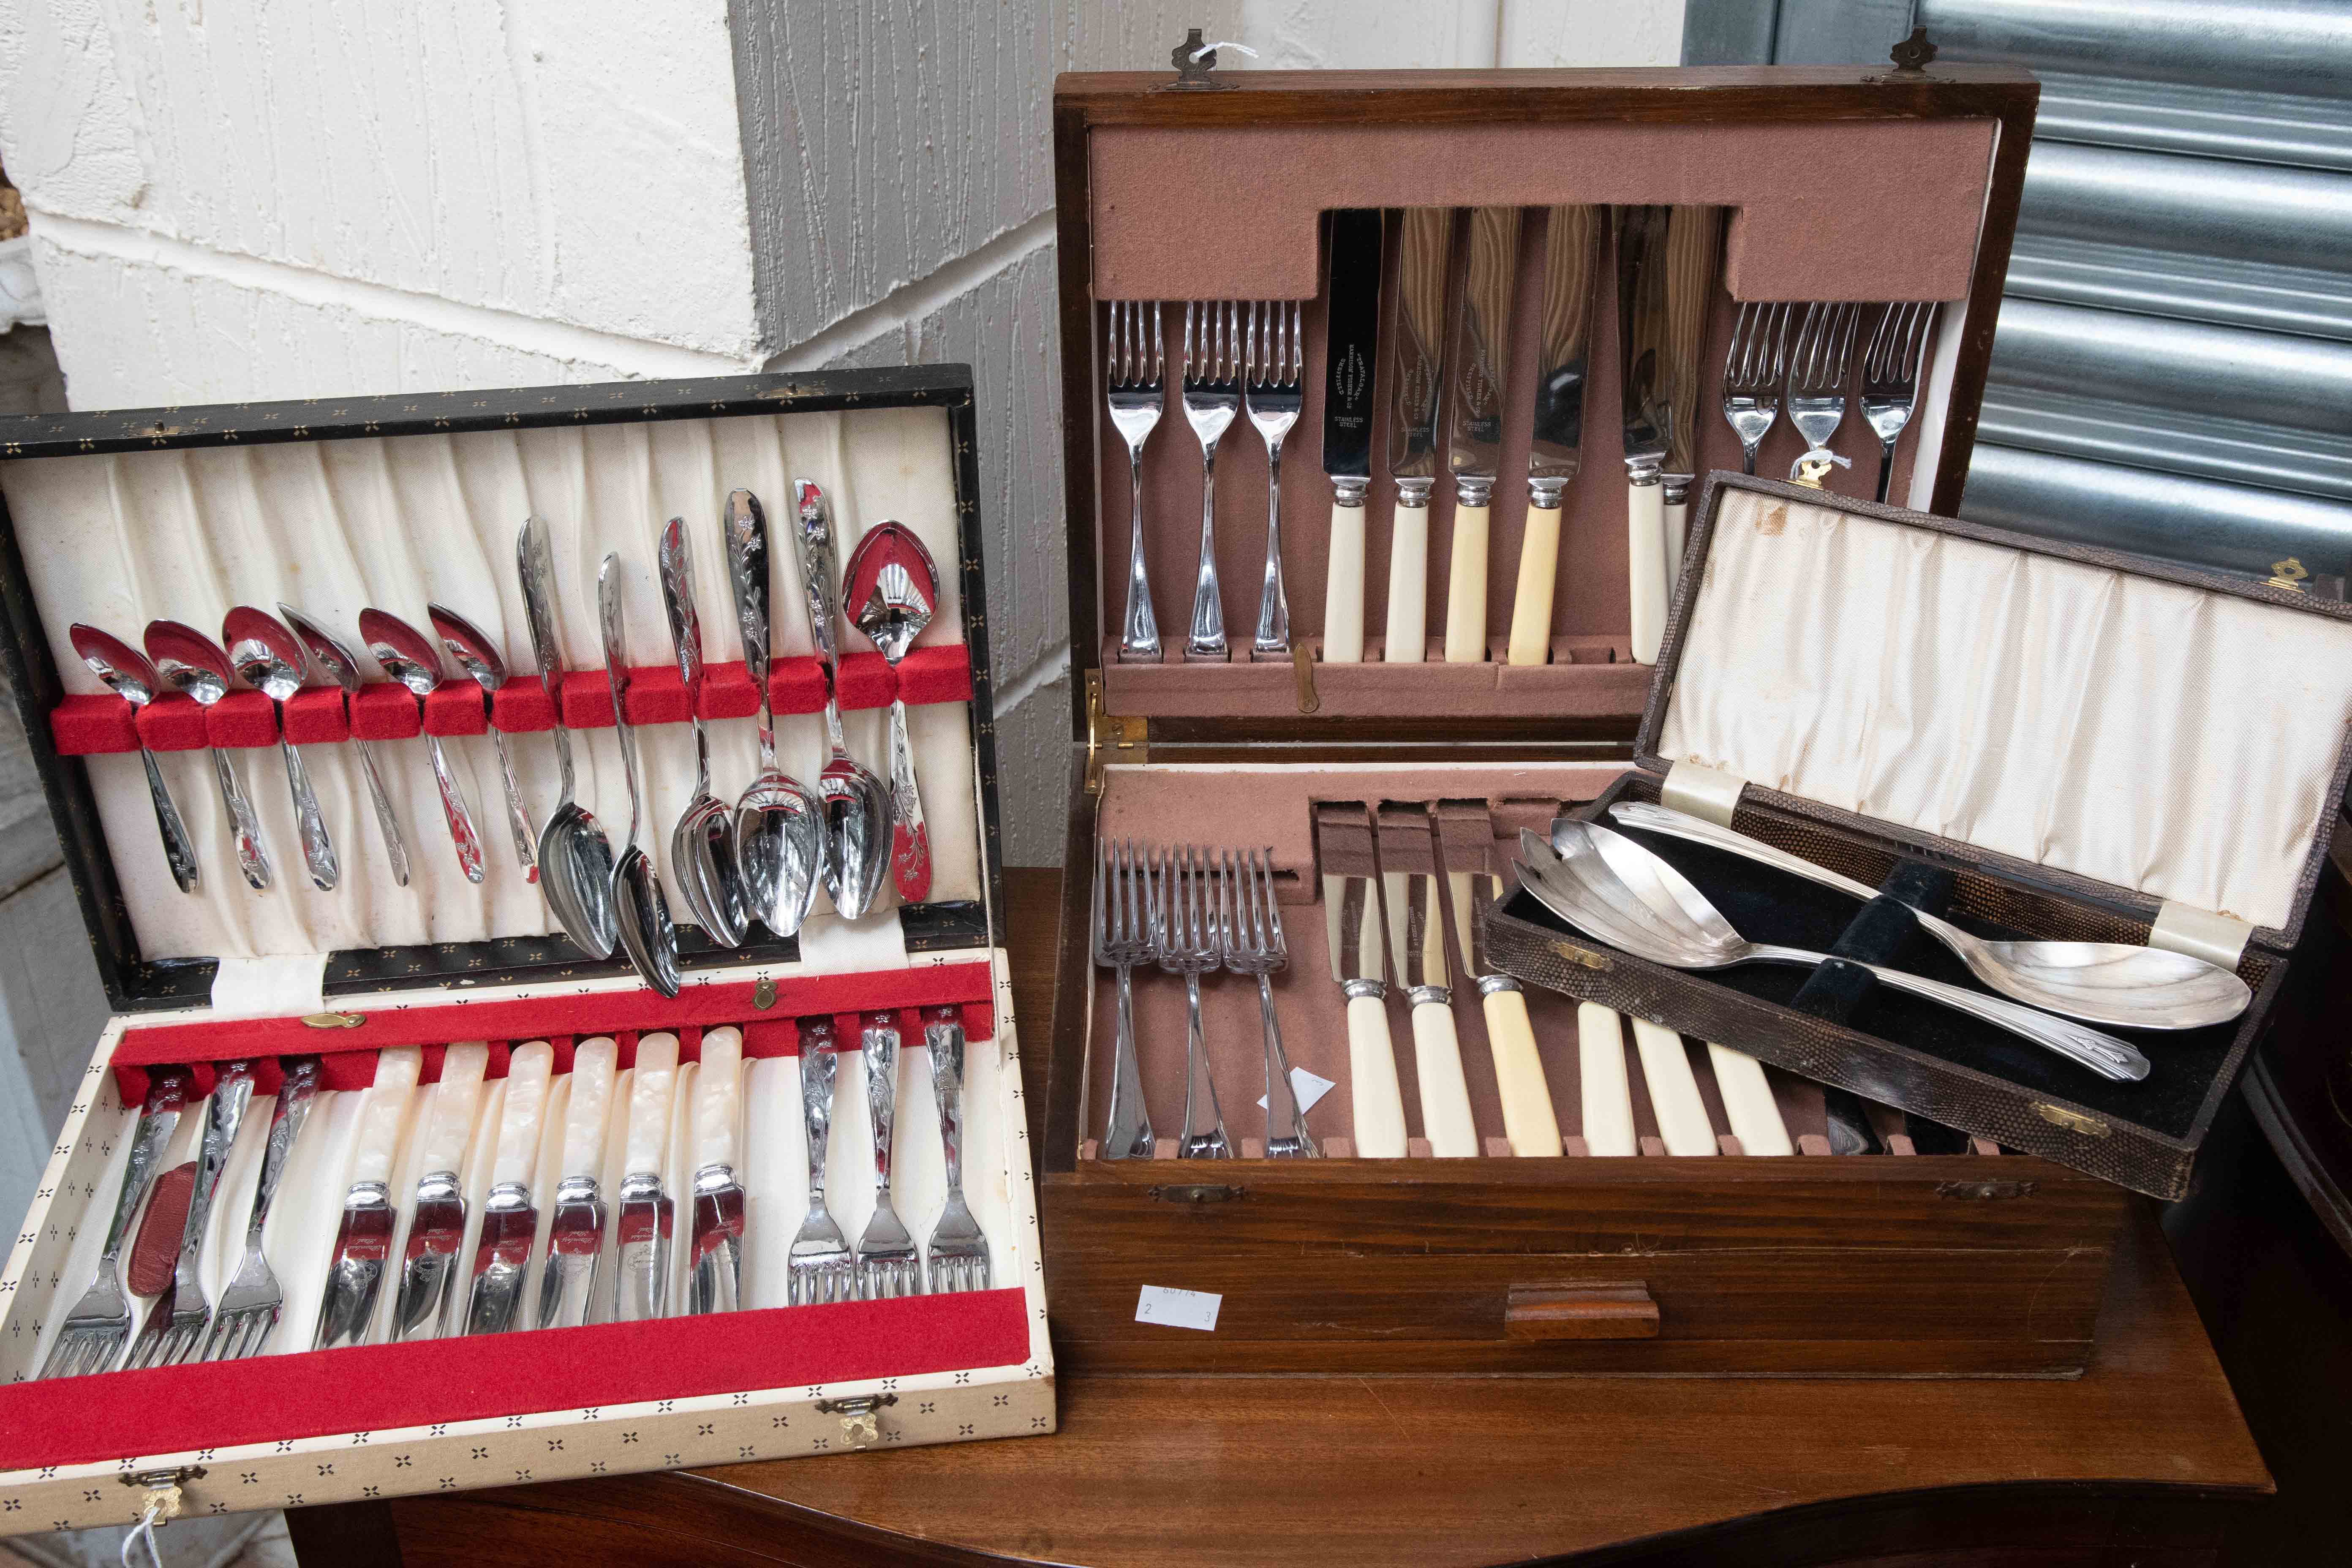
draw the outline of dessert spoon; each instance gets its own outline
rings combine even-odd
[[[367,607],[359,614],[361,638],[392,679],[409,689],[422,704],[446,678],[435,643],[408,624],[381,610]],[[426,730],[425,736],[436,783],[461,870],[470,883],[480,884],[485,877],[479,839],[459,783],[450,766],[438,736]]]
[[[324,628],[286,603],[278,602],[278,608],[285,622],[291,627],[310,657],[343,692],[347,702],[360,691],[362,683],[355,655]],[[356,749],[396,885],[409,885],[410,870],[404,838],[368,742],[354,733],[350,739]]]
[[[760,771],[737,805],[734,826],[740,881],[746,910],[781,938],[795,935],[811,909],[824,861],[824,810],[814,793],[777,767],[771,688],[769,541],[762,505],[751,491],[738,489],[728,496],[721,515],[722,539],[747,672],[757,689]]]
[[[814,643],[825,680],[824,710],[830,755],[818,778],[817,792],[824,806],[824,878],[826,889],[842,918],[854,921],[870,911],[888,873],[892,812],[891,795],[877,775],[848,755],[837,702],[838,657],[835,628],[835,561],[829,504],[819,485],[803,479],[795,481],[798,528],[795,535]]]
[[[635,731],[625,710],[629,681],[624,634],[620,557],[609,552],[603,560],[597,581],[604,658],[631,804],[627,837],[612,874],[611,888],[620,941],[641,976],[665,997],[676,997],[679,989],[677,936],[670,911],[650,858],[637,844],[645,807]]]
[[[240,677],[269,697],[277,711],[281,749],[308,872],[316,889],[331,891],[339,881],[339,865],[318,800],[297,748],[285,732],[285,704],[303,689],[308,661],[301,645],[287,628],[265,612],[249,606],[234,607],[224,620],[223,637],[231,663]]]
[[[711,794],[709,741],[699,705],[703,680],[703,657],[690,552],[682,518],[672,518],[660,533],[657,558],[664,602],[689,714],[696,753],[696,791],[673,831],[670,859],[688,910],[713,942],[730,949],[741,946],[749,925],[739,874],[733,814]]]
[[[552,729],[560,769],[561,792],[558,805],[540,832],[537,858],[543,874],[541,889],[560,924],[578,947],[596,958],[610,958],[619,940],[612,891],[614,863],[609,839],[594,816],[576,803],[573,755],[562,711],[562,652],[553,616],[553,565],[548,524],[535,516],[524,523],[518,539],[518,568],[539,676],[553,713]]]
[[[160,679],[147,658],[115,637],[83,623],[71,626],[68,637],[78,656],[99,679],[136,710],[144,708],[157,695]],[[166,858],[175,883],[183,892],[194,892],[199,881],[199,868],[193,842],[152,754],[142,739],[139,746]]]
[[[509,676],[496,644],[470,621],[439,604],[428,604],[428,616],[444,647],[465,672],[483,689],[486,701],[492,701]],[[527,883],[539,881],[539,870],[534,849],[535,834],[525,808],[503,731],[497,725],[493,712],[490,730],[500,771],[511,837]]]
[[[904,523],[887,520],[866,532],[853,549],[847,560],[845,595],[859,630],[872,642],[894,671],[935,616],[940,589],[937,566],[919,537]],[[894,691],[890,710],[890,787],[894,811],[891,858],[894,884],[901,903],[919,903],[929,893],[931,869],[928,834],[916,776],[905,700]]]
[[[175,622],[161,620],[151,623],[145,633],[146,652],[163,679],[207,710],[226,696],[235,679],[225,652],[194,628]],[[272,870],[255,813],[235,772],[217,746],[208,746],[216,781],[231,819],[237,858],[246,879],[255,890],[267,890],[273,883]]]

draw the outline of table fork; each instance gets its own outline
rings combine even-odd
[[[213,1200],[253,1089],[253,1064],[247,1060],[222,1064],[208,1102],[199,1159],[173,1280],[152,1304],[125,1362],[127,1369],[175,1365],[193,1356],[205,1334],[212,1313],[202,1285],[199,1267]]]
[[[263,1253],[265,1223],[292,1147],[303,1129],[320,1085],[322,1064],[318,1057],[288,1059],[275,1106],[260,1174],[249,1214],[243,1257],[233,1278],[226,1287],[199,1358],[202,1362],[239,1359],[259,1353],[278,1323],[283,1308],[283,1291]]]
[[[891,1184],[896,1085],[900,1039],[892,1013],[869,1014],[861,1029],[861,1051],[865,1064],[875,1169],[876,1194],[874,1210],[855,1251],[855,1268],[858,1300],[880,1300],[924,1293],[921,1263],[913,1239],[892,1205]]]
[[[1186,649],[1187,658],[1223,660],[1229,655],[1215,559],[1214,521],[1214,465],[1219,442],[1240,409],[1244,355],[1243,306],[1234,301],[1191,301],[1186,304],[1184,363],[1181,395],[1185,416],[1202,447],[1204,472],[1200,562]]]
[[[1143,495],[1139,461],[1144,444],[1161,416],[1165,403],[1164,360],[1160,309],[1156,302],[1111,301],[1107,401],[1112,423],[1129,446],[1131,488],[1129,575],[1119,657],[1122,660],[1158,661],[1161,654],[1145,559]]]
[[[1743,472],[1754,476],[1759,446],[1778,418],[1787,371],[1788,326],[1792,307],[1785,303],[1747,301],[1738,305],[1723,374],[1723,415],[1743,447]]]
[[[1881,442],[1882,453],[1875,499],[1884,503],[1888,498],[1893,457],[1897,441],[1916,409],[1926,347],[1937,309],[1936,301],[1891,303],[1886,307],[1863,360],[1861,402],[1864,417]]]
[[[1166,850],[1150,868],[1150,886],[1155,958],[1161,970],[1184,976],[1188,1001],[1187,1082],[1183,1134],[1179,1152],[1181,1158],[1232,1158],[1233,1152],[1218,1105],[1206,1056],[1200,1000],[1200,975],[1216,970],[1223,961],[1215,867],[1202,852],[1188,847]]]
[[[1155,959],[1143,866],[1139,866],[1132,840],[1118,846],[1098,838],[1096,848],[1094,962],[1116,969],[1117,1011],[1109,1112],[1102,1151],[1104,1159],[1150,1158],[1153,1151],[1154,1136],[1143,1094],[1136,1048],[1132,1003],[1132,968]]]
[[[957,1008],[942,1006],[927,1011],[925,1030],[944,1152],[947,1196],[945,1207],[929,1241],[929,1288],[935,1292],[985,1290],[992,1285],[989,1245],[970,1208],[962,1189],[961,1153],[962,1131],[961,1101],[966,1040]]]
[[[1271,849],[1222,857],[1222,927],[1223,964],[1229,972],[1255,977],[1261,1003],[1266,1077],[1266,1158],[1315,1157],[1320,1152],[1297,1106],[1274,1005],[1269,976],[1286,966],[1286,946],[1273,888]]]
[[[838,1058],[831,1048],[831,1025],[820,1020],[803,1020],[801,1026],[801,1068],[808,1165],[808,1212],[790,1247],[788,1257],[787,1303],[793,1306],[845,1301],[855,1299],[851,1252],[842,1232],[825,1206],[825,1170]]]
[[[149,1087],[134,1132],[131,1152],[93,1281],[68,1313],[38,1374],[43,1377],[75,1376],[111,1370],[131,1333],[131,1301],[122,1283],[121,1256],[130,1224],[151,1187],[162,1153],[172,1139],[185,1104],[192,1079],[186,1068],[173,1067],[149,1068]]]
[[[1245,412],[1265,444],[1268,455],[1266,556],[1253,653],[1272,658],[1287,658],[1290,651],[1286,599],[1282,575],[1279,509],[1281,453],[1285,438],[1301,415],[1303,350],[1299,304],[1295,301],[1255,302],[1249,306]]]
[[[1798,459],[1798,466],[1826,459],[1845,467],[1850,464],[1829,450],[1827,443],[1842,423],[1860,307],[1849,302],[1809,304],[1790,347],[1786,393],[1790,418],[1808,443],[1808,451]]]

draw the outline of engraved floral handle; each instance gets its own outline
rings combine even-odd
[[[332,890],[339,879],[339,866],[316,795],[297,748],[281,735],[280,743],[307,868],[313,884],[321,890]]]
[[[199,869],[194,847],[186,827],[163,778],[152,752],[142,744],[140,748],[159,829],[168,862],[176,884],[184,892],[194,890],[198,884]]]
[[[232,822],[236,856],[247,882],[257,890],[267,890],[272,884],[272,873],[256,815],[231,764],[217,746],[209,749],[216,781]]]

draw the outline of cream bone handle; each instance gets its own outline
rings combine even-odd
[[[1415,1002],[1412,1016],[1424,1131],[1434,1155],[1443,1158],[1472,1158],[1482,1152],[1472,1113],[1454,1017],[1447,1001]]]
[[[1351,994],[1347,1008],[1352,1110],[1358,1155],[1369,1158],[1402,1158],[1406,1152],[1407,1133],[1398,1072],[1383,994]]]
[[[1687,505],[1685,500],[1667,500],[1663,507],[1664,567],[1664,585],[1668,602],[1680,573],[1687,533]],[[1663,612],[1661,626],[1663,633]]]
[[[1655,664],[1663,639],[1666,595],[1665,523],[1663,486],[1654,479],[1649,483],[1636,482],[1628,485],[1628,559],[1632,657],[1637,664]]]
[[[670,1109],[677,1079],[679,1043],[674,1034],[661,1033],[640,1037],[632,1074],[624,1175],[663,1173],[670,1128]]]
[[[1531,503],[1527,513],[1508,642],[1507,661],[1514,666],[1543,665],[1549,661],[1550,630],[1557,576],[1562,511],[1559,506],[1546,507]]]
[[[471,1137],[480,1100],[488,1053],[487,1043],[456,1043],[446,1047],[440,1077],[434,1091],[422,1152],[421,1172],[427,1174],[460,1172]]]
[[[561,1172],[564,1176],[583,1175],[594,1179],[601,1175],[608,1113],[615,1074],[617,1046],[612,1038],[600,1037],[580,1042],[575,1046],[566,1111]]]
[[[740,1100],[741,1034],[732,1026],[709,1030],[703,1036],[693,1115],[694,1163],[697,1171],[723,1166],[732,1172],[738,1162],[738,1131]]]
[[[1606,1006],[1580,1002],[1578,1011],[1581,1120],[1588,1152],[1594,1156],[1628,1156],[1637,1153],[1621,1016]]]
[[[492,1177],[492,1185],[518,1185],[529,1188],[534,1174],[552,1066],[552,1048],[545,1041],[533,1041],[514,1048],[509,1062],[505,1100],[501,1109]]]
[[[1652,1106],[1667,1153],[1681,1156],[1715,1155],[1718,1150],[1680,1034],[1638,1016],[1633,1020],[1634,1036]]]
[[[1387,616],[1382,661],[1420,663],[1425,661],[1429,510],[1425,490],[1416,504],[1401,493],[1392,515]]]
[[[1365,508],[1360,492],[1354,500],[1334,499],[1327,553],[1328,570],[1322,657],[1326,663],[1360,663],[1363,658],[1365,567]]]
[[[1458,497],[1454,512],[1447,595],[1444,655],[1445,663],[1480,663],[1486,659],[1486,615],[1489,535],[1489,505],[1483,501],[1475,505],[1463,504]]]
[[[1764,1156],[1793,1155],[1793,1146],[1763,1067],[1756,1058],[1709,1041],[1707,1050],[1731,1131],[1746,1154]]]
[[[351,1184],[388,1184],[409,1100],[417,1082],[421,1067],[421,1049],[414,1046],[383,1049],[378,1056],[374,1079],[360,1110],[355,1130],[351,1172]]]

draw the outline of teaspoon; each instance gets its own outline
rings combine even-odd
[[[363,608],[358,619],[362,639],[388,675],[423,702],[440,684],[445,676],[435,643],[411,626],[378,609]],[[427,731],[425,734],[443,806],[461,869],[469,882],[478,884],[485,879],[481,847],[463,792],[436,735]]]
[[[553,713],[552,731],[559,761],[561,790],[558,805],[540,832],[537,858],[542,872],[541,889],[558,921],[577,946],[596,958],[610,958],[619,940],[612,893],[613,857],[609,840],[594,816],[576,803],[573,755],[562,711],[562,651],[553,616],[553,565],[549,527],[543,520],[533,516],[523,526],[517,540],[518,568],[538,673]]]
[[[672,518],[659,535],[657,556],[663,597],[692,727],[697,767],[695,794],[673,831],[671,862],[688,908],[713,942],[730,949],[741,946],[749,924],[739,876],[733,814],[711,794],[709,741],[699,705],[703,680],[703,657],[690,552],[682,518]]]
[[[145,633],[146,652],[164,679],[207,710],[227,695],[235,678],[224,651],[195,629],[175,622],[160,620],[151,623]],[[272,886],[272,871],[257,817],[235,772],[217,746],[208,746],[216,781],[231,819],[238,863],[248,885],[258,891]]]
[[[508,672],[496,645],[471,622],[439,604],[428,604],[428,616],[446,650],[483,690],[487,703],[508,680]],[[539,869],[534,849],[535,834],[523,803],[503,731],[493,721],[489,727],[500,769],[511,837],[527,883],[539,881]]]
[[[69,628],[69,640],[79,657],[100,680],[136,710],[144,708],[157,695],[160,679],[146,657],[111,636],[82,623]],[[194,892],[199,882],[199,868],[192,840],[152,755],[142,739],[139,745],[164,850],[174,881],[183,892]]]
[[[299,639],[307,653],[344,693],[347,701],[360,691],[362,682],[355,654],[319,625],[284,602],[278,603],[279,614]],[[368,742],[355,734],[350,738],[358,753],[395,882],[404,888],[409,884],[410,869],[404,838]]]
[[[845,597],[859,629],[880,652],[894,671],[935,616],[940,589],[938,571],[930,552],[912,529],[896,521],[886,521],[864,534],[851,552],[846,565]],[[891,859],[895,888],[902,903],[922,902],[929,889],[931,865],[926,822],[918,787],[905,701],[894,692],[890,711],[890,785],[894,809]]]
[[[814,643],[825,680],[824,710],[830,755],[818,778],[817,792],[824,811],[824,879],[827,891],[843,919],[856,920],[869,912],[887,877],[893,809],[889,791],[871,771],[851,758],[845,744],[836,693],[838,672],[834,605],[835,566],[829,503],[814,481],[795,480],[798,527],[795,535]]]
[[[677,996],[679,987],[677,934],[665,896],[650,859],[637,843],[645,806],[635,733],[625,710],[629,679],[625,657],[619,556],[609,552],[603,560],[597,581],[604,658],[631,802],[627,837],[612,874],[611,886],[621,943],[644,980],[667,998]]]
[[[265,612],[247,605],[230,610],[222,629],[229,658],[239,676],[269,697],[277,710],[281,748],[309,876],[319,890],[333,890],[339,879],[339,866],[315,793],[299,752],[285,732],[285,703],[300,691],[305,682],[308,660],[301,645],[288,629]]]
[[[721,515],[722,541],[747,672],[757,689],[760,772],[736,805],[735,830],[740,883],[746,910],[779,937],[794,936],[811,910],[824,861],[824,816],[820,801],[807,787],[782,773],[777,764],[771,689],[769,541],[762,505],[751,491],[738,489],[728,496]]]

